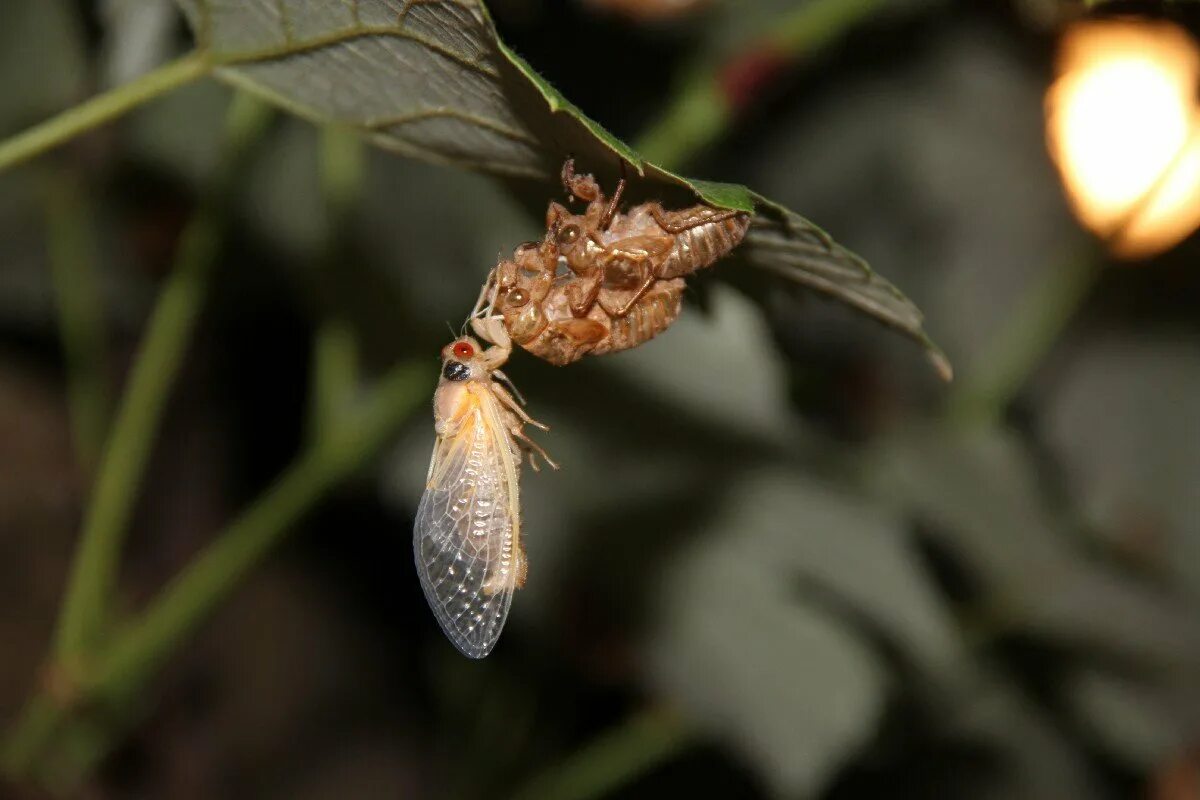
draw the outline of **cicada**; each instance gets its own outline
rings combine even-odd
[[[525,413],[515,388],[500,369],[512,351],[503,330],[477,318],[471,323],[495,345],[484,350],[475,338],[463,336],[442,348],[442,373],[433,400],[436,440],[414,527],[414,551],[417,570],[426,599],[446,636],[466,657],[482,658],[491,651],[503,629],[515,590],[524,585],[528,565],[522,538],[519,481],[522,456],[526,454],[536,471],[538,456],[557,469],[545,451],[523,433],[526,425],[549,430]]]
[[[623,213],[620,205],[626,181],[622,177],[612,197],[607,199],[592,175],[576,175],[573,160],[566,160],[561,176],[568,193],[589,202],[583,214],[575,215],[557,201],[549,204],[544,239],[517,247],[511,259],[501,261],[489,276],[491,300],[516,344],[552,363],[563,365],[589,354],[603,354],[638,346],[667,328],[678,317],[686,276],[711,265],[734,249],[743,239],[751,221],[748,213],[700,205],[669,211],[656,202],[643,203]]]

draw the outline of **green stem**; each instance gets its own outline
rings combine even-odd
[[[219,174],[184,233],[176,259],[151,316],[101,462],[67,588],[56,641],[56,660],[60,668],[70,671],[78,670],[87,653],[97,642],[107,621],[121,550],[133,505],[138,495],[147,459],[173,382],[205,296],[223,230],[227,194],[232,191],[247,152],[271,117],[266,106],[244,94],[237,94],[230,109],[226,145]]]
[[[100,662],[93,681],[86,686],[87,695],[97,699],[122,699],[146,683],[163,660],[223,601],[262,558],[330,490],[371,457],[427,395],[431,378],[423,365],[404,364],[394,368],[374,390],[365,408],[299,457],[264,495],[173,580],[134,624],[121,633]]]
[[[361,198],[365,174],[365,146],[361,137],[351,128],[330,124],[322,127],[320,133],[320,158],[319,165],[320,181],[330,223],[330,238],[335,240]]]
[[[350,129],[332,125],[321,128],[320,175],[328,222],[328,233],[318,277],[332,287],[339,271],[338,256],[342,252],[351,215],[362,193],[365,171],[365,149],[361,138]],[[359,349],[353,327],[335,307],[327,310],[314,335],[310,420],[310,435],[315,442],[333,429],[341,413],[353,398],[359,382]],[[321,292],[336,306],[335,292]]]
[[[108,91],[74,107],[0,144],[0,172],[12,166],[37,156],[87,131],[112,120],[142,104],[201,77],[209,73],[210,65],[207,55],[201,52],[192,52],[133,81]]]
[[[1086,246],[1059,265],[1046,270],[1030,289],[986,352],[975,361],[977,367],[964,376],[948,399],[947,416],[951,423],[960,426],[980,426],[996,423],[1028,380],[1082,304],[1102,271],[1103,255],[1096,246]]]
[[[797,9],[788,11],[767,25],[754,40],[746,42],[733,57],[694,67],[664,113],[646,129],[635,145],[635,149],[647,159],[669,170],[677,170],[724,134],[735,119],[737,112],[722,87],[722,77],[728,66],[738,60],[760,56],[777,62],[789,62],[814,53],[838,40],[883,4],[883,0],[810,0]]]
[[[310,441],[319,441],[336,428],[339,418],[352,400],[359,381],[359,351],[357,338],[351,324],[335,312],[329,312],[316,329],[313,342],[311,400]]]
[[[91,225],[89,202],[82,181],[66,172],[56,171],[47,177],[46,202],[48,260],[57,304],[57,314],[67,374],[68,398],[75,448],[84,471],[90,474],[96,465],[104,438],[110,412],[108,342],[102,299],[96,272],[98,246]]]
[[[764,42],[776,50],[791,55],[805,55],[813,53],[845,35],[852,28],[884,5],[885,0],[811,0],[801,8],[787,14],[772,24],[764,36]]]
[[[0,769],[5,777],[16,780],[26,775],[29,767],[51,743],[66,713],[63,705],[44,692],[34,696],[26,705],[17,723],[6,737],[0,752]]]
[[[606,732],[561,763],[535,778],[514,794],[514,800],[590,800],[604,796],[635,779],[683,750],[691,741],[689,734],[677,717],[660,710],[652,709],[632,716],[616,728]]]
[[[27,776],[41,757],[47,753],[75,709],[119,710],[151,680],[161,665],[236,588],[251,569],[335,486],[371,458],[427,395],[432,378],[424,365],[404,364],[396,367],[380,381],[361,410],[298,458],[263,495],[177,576],[142,614],[117,634],[112,644],[94,659],[94,672],[81,676],[70,704],[55,699],[43,692],[32,699],[0,749],[0,768],[11,778]],[[95,755],[105,752],[105,735],[92,733],[97,737],[88,751]],[[110,737],[122,723],[118,715],[106,736]],[[73,764],[74,771],[88,765]]]

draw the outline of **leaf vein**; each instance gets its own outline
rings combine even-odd
[[[444,118],[454,119],[498,134],[510,139],[536,147],[541,145],[540,141],[526,132],[506,125],[496,120],[480,116],[452,107],[424,108],[413,112],[368,120],[361,124],[373,131],[380,131],[429,119]]]
[[[314,52],[347,43],[378,36],[402,39],[413,42],[468,69],[498,80],[500,76],[496,70],[469,58],[461,53],[409,30],[392,26],[358,26],[353,28],[310,39],[291,42],[286,47],[273,47],[227,55],[216,54],[215,59],[222,66],[234,66],[273,61],[291,56]]]

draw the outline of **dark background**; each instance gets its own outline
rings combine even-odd
[[[1049,273],[1093,264],[1097,276],[1081,302],[1052,310],[1063,323],[996,422],[961,421],[945,412],[959,385],[942,386],[912,343],[839,306],[777,286],[752,302],[719,267],[695,281],[683,320],[646,348],[558,370],[518,352],[508,370],[552,432],[539,437],[564,469],[525,477],[523,488],[530,575],[496,651],[480,664],[461,659],[435,626],[411,567],[411,523],[434,435],[423,404],[384,455],[318,506],[137,700],[136,725],[78,793],[87,797],[500,797],[661,797],[1196,797],[1200,789],[1200,616],[1200,363],[1195,239],[1142,263],[1112,262],[1072,218],[1044,144],[1042,103],[1059,31],[1078,10],[1044,0],[893,3],[786,68],[684,172],[747,185],[813,219],[916,301],[962,377],[985,375]],[[433,360],[498,255],[539,234],[539,221],[496,180],[371,151],[365,186],[328,266],[329,222],[319,194],[316,128],[282,117],[252,159],[234,203],[214,285],[153,455],[122,572],[122,604],[136,609],[284,468],[304,442],[314,329],[332,315],[355,330],[369,375],[407,357]],[[0,180],[0,722],[13,719],[38,680],[90,482],[74,450],[49,260],[55,234],[52,185],[78,200],[102,290],[114,393],[214,156],[228,89],[209,81],[179,91]],[[582,109],[630,141],[668,107],[693,64],[713,63],[737,44],[737,19],[774,13],[769,5],[717,6],[678,23],[642,25],[577,4],[507,0],[494,8],[504,38]],[[135,23],[91,3],[4,0],[0,30],[0,133],[15,133],[123,76],[119,54],[154,62],[188,42],[183,24],[165,11],[150,45],[130,33]],[[671,743],[659,754],[642,739],[646,724]],[[41,796],[15,783],[0,792]]]

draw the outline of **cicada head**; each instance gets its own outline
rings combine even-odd
[[[443,363],[442,372],[442,382],[460,383],[468,381],[488,382],[494,372],[507,362],[511,349],[506,342],[500,342],[484,349],[474,337],[464,336],[443,347],[441,353]]]
[[[488,380],[491,370],[483,357],[484,351],[477,340],[469,336],[465,336],[446,345],[441,349],[442,367],[442,380],[457,383],[473,380]]]

